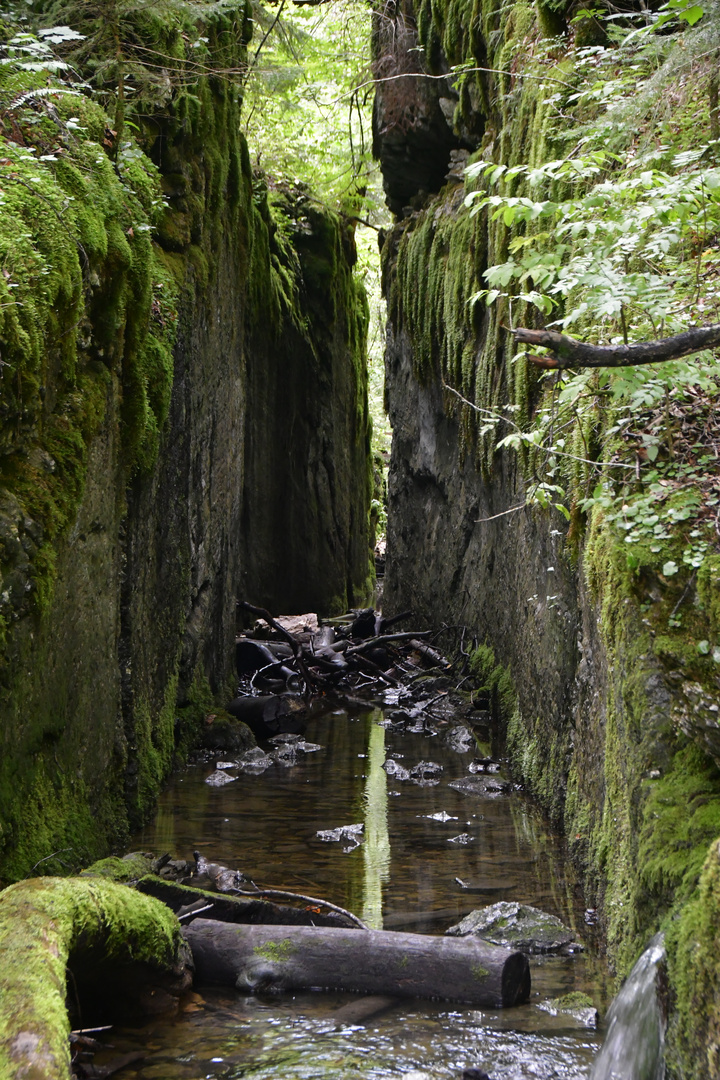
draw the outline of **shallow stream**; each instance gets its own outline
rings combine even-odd
[[[441,933],[474,908],[504,900],[517,900],[551,912],[572,928],[578,941],[589,942],[580,895],[563,857],[562,848],[538,810],[520,791],[482,797],[465,795],[447,784],[468,774],[475,747],[459,753],[445,729],[436,734],[388,728],[379,709],[353,715],[338,710],[310,722],[305,738],[323,749],[301,756],[292,768],[275,765],[259,776],[244,775],[220,788],[204,783],[213,766],[193,766],[176,775],[163,795],[154,822],[135,838],[134,847],[189,859],[197,849],[210,860],[241,869],[259,884],[326,898],[361,915],[372,927],[423,933]],[[264,1080],[271,1077],[333,1080],[337,1078],[459,1077],[465,1067],[483,1068],[493,1080],[587,1078],[602,1036],[564,1013],[555,1015],[542,1004],[574,990],[586,991],[601,1008],[605,1005],[605,971],[589,948],[582,954],[531,958],[533,986],[529,1005],[494,1012],[442,1002],[408,1001],[360,1025],[335,1027],[332,1015],[351,995],[311,993],[259,998],[204,987],[192,995],[178,1017],[112,1033],[113,1055],[140,1048],[148,1052],[145,1061],[121,1074],[141,1080]],[[408,769],[424,760],[444,766],[438,783],[399,781],[382,767],[387,757]],[[363,842],[323,842],[317,832],[363,822]]]

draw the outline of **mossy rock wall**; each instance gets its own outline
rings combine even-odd
[[[699,957],[716,922],[716,852],[713,846],[702,888],[698,884],[707,849],[720,833],[720,777],[713,722],[719,703],[715,669],[699,655],[695,642],[711,637],[718,583],[711,564],[700,573],[696,594],[688,573],[678,586],[640,559],[631,567],[623,540],[596,509],[584,527],[555,510],[525,505],[533,465],[522,453],[494,452],[494,443],[511,429],[491,427],[467,402],[487,410],[510,404],[521,427],[539,399],[537,378],[521,358],[511,364],[507,306],[467,302],[484,285],[483,269],[506,261],[509,232],[499,222],[462,210],[466,190],[456,168],[442,188],[404,196],[400,218],[385,240],[382,256],[389,315],[386,396],[393,431],[384,607],[387,615],[410,608],[427,625],[463,626],[492,659],[493,675],[504,669],[514,688],[514,707],[497,707],[515,773],[565,830],[572,856],[585,872],[587,907],[597,907],[614,971],[623,977],[657,928],[675,926],[669,940],[671,987],[670,1059],[676,1076],[712,1076],[716,1072],[717,973],[709,951],[696,984],[684,955],[692,941]],[[550,79],[578,80],[567,38],[549,43],[543,35],[563,30],[566,8],[539,11],[521,2],[501,7],[487,0],[472,4],[448,2],[402,5],[402,19],[414,21],[429,71],[438,76],[460,62],[483,69],[440,91],[454,95],[452,126],[460,148],[506,166],[564,157],[563,144],[555,141]],[[376,129],[393,137],[387,164],[391,195],[403,126],[380,98]],[[533,325],[531,311],[517,304],[513,325]],[[682,602],[691,610],[675,628],[671,615]],[[392,65],[380,55],[377,68],[384,76]],[[448,155],[445,140],[436,141],[436,153]],[[376,144],[384,166],[382,138]]]
[[[365,598],[369,582],[369,446],[365,362],[366,300],[352,276],[353,235],[333,212],[314,208],[305,191],[276,192],[251,172],[249,154],[241,137],[238,89],[224,80],[206,78],[142,115],[137,141],[128,139],[113,166],[104,115],[90,100],[57,97],[58,161],[27,163],[11,140],[2,149],[41,177],[43,198],[12,202],[36,258],[50,266],[45,292],[37,291],[32,263],[12,262],[12,241],[3,246],[4,260],[26,303],[17,319],[3,310],[3,435],[0,486],[1,655],[0,740],[0,881],[80,865],[122,843],[147,814],[173,762],[192,740],[200,717],[233,696],[236,601],[243,598],[281,611],[337,611]],[[230,69],[244,63],[248,12],[241,3],[210,8],[202,26],[161,25],[168,57],[200,33],[211,57]],[[62,228],[46,205],[59,206],[75,192]],[[83,129],[67,128],[64,117],[79,117]]]

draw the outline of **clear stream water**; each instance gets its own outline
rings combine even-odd
[[[473,751],[461,753],[451,748],[444,733],[398,732],[385,729],[381,710],[352,715],[338,710],[310,722],[305,738],[324,747],[289,768],[274,766],[259,776],[241,775],[237,781],[218,788],[204,783],[213,766],[191,766],[174,777],[161,799],[154,822],[134,839],[135,848],[187,858],[197,849],[209,859],[245,871],[256,883],[326,898],[358,913],[375,928],[439,934],[473,909],[500,900],[518,900],[554,913],[573,929],[578,941],[589,941],[579,891],[563,856],[561,844],[535,806],[520,791],[493,797],[468,796],[448,787],[448,782],[468,774]],[[542,1008],[544,1002],[574,990],[586,991],[602,1010],[607,990],[604,966],[588,951],[565,957],[532,958],[533,987],[530,1004],[499,1012],[440,1002],[408,1001],[361,1025],[335,1027],[332,1015],[351,995],[310,993],[258,998],[218,989],[198,988],[175,1019],[155,1020],[140,1029],[113,1030],[108,1058],[140,1047],[148,1054],[143,1063],[124,1070],[121,1076],[141,1080],[265,1080],[274,1077],[302,1080],[359,1077],[375,1080],[459,1077],[465,1067],[483,1068],[493,1080],[588,1078],[602,1034]],[[441,763],[444,773],[433,787],[397,781],[381,767],[388,757],[409,769],[421,760]],[[364,842],[350,850],[318,839],[318,831],[364,822]]]

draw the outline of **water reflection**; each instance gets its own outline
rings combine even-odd
[[[389,881],[391,855],[388,822],[387,776],[383,766],[385,759],[385,730],[377,723],[383,717],[379,711],[368,715],[367,770],[364,795],[365,817],[365,843],[363,848],[364,880],[362,918],[372,929],[383,929],[383,885]]]
[[[453,749],[441,735],[384,730],[378,710],[353,716],[339,711],[314,720],[306,735],[325,749],[302,758],[292,769],[275,766],[260,776],[245,776],[219,789],[203,783],[212,766],[188,768],[171,781],[152,824],[134,839],[134,847],[188,858],[196,848],[209,858],[250,874],[257,882],[324,897],[356,912],[374,927],[438,934],[477,907],[503,899],[532,904],[560,917],[582,937],[582,907],[560,845],[535,807],[520,791],[497,797],[468,796],[447,785],[467,773],[472,754]],[[331,1013],[349,998],[331,994],[299,995],[266,1001],[203,989],[177,1022],[156,1022],[141,1033],[113,1032],[116,1050],[152,1047],[147,1061],[135,1073],[136,1080],[185,1080],[284,1077],[301,1080],[355,1077],[385,1080],[419,1069],[434,1078],[457,1077],[467,1064],[484,1068],[494,1080],[534,1078],[586,1079],[600,1036],[536,1007],[541,1001],[577,990],[587,991],[603,1006],[603,972],[590,955],[571,957],[543,957],[532,960],[533,991],[529,1005],[499,1012],[482,1012],[426,1002],[407,1002],[364,1026],[334,1030]],[[387,756],[409,770],[421,761],[435,761],[444,768],[437,786],[424,786],[387,775],[382,766]],[[363,821],[364,842],[352,850],[317,839],[317,832]]]

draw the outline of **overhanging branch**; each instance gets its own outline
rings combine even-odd
[[[720,344],[720,323],[697,328],[661,340],[627,345],[600,346],[581,342],[554,331],[518,328],[511,331],[517,343],[546,347],[551,353],[545,356],[527,355],[527,359],[538,366],[553,369],[596,367],[620,367],[656,363],[673,360]]]

